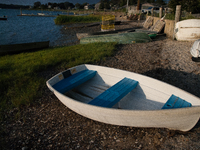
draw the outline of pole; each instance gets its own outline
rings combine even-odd
[[[162,16],[163,8],[161,6],[159,9],[159,18],[163,17]]]
[[[173,39],[175,39],[175,33],[176,35],[175,27],[177,22],[180,21],[181,13],[181,5],[176,5],[176,9],[175,18],[174,31],[173,35]]]
[[[127,0],[127,14],[128,12],[128,6],[129,0]]]
[[[181,12],[181,5],[177,5],[176,8],[175,21],[176,24],[179,20],[180,22]]]
[[[153,18],[154,14],[154,11],[152,7],[151,11],[151,15]]]

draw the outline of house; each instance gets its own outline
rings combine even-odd
[[[52,7],[52,5],[48,5],[48,8],[51,9]]]
[[[84,6],[84,8],[85,10],[94,9],[94,7],[92,5],[88,4]]]
[[[57,10],[61,8],[57,7],[54,7],[54,9],[56,9]]]

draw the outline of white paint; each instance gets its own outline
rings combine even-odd
[[[192,56],[197,58],[200,57],[200,39],[199,39],[195,41],[190,51],[190,52]]]
[[[200,39],[200,19],[187,19],[189,20],[184,20],[176,23],[175,28],[176,35],[175,33],[175,35],[177,40],[180,41],[194,41],[198,39]]]
[[[199,119],[200,115],[200,99],[180,89],[163,82],[157,80],[152,78],[135,73],[112,68],[110,68],[92,65],[81,65],[77,67],[81,70],[83,70],[79,68],[86,68],[90,70],[96,70],[97,74],[95,77],[71,91],[65,94],[60,93],[52,87],[51,83],[54,83],[54,80],[57,81],[58,75],[54,76],[54,77],[47,81],[47,86],[51,89],[61,102],[69,108],[81,115],[94,120],[105,123],[116,125],[126,126],[141,127],[154,127],[167,128],[177,130],[187,131],[194,127]],[[127,77],[138,81],[139,82],[138,86],[127,95],[120,101],[120,110],[117,103],[113,108],[105,108],[87,104],[91,100],[119,81],[125,77]],[[173,94],[191,103],[193,107],[185,108],[162,110],[162,107],[172,94]]]

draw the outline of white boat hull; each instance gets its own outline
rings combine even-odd
[[[142,127],[152,127],[167,128],[175,130],[187,131],[194,127],[198,121],[200,116],[200,99],[182,90],[170,85],[152,78],[138,74],[130,72],[117,69],[110,68],[91,65],[83,65],[75,67],[77,72],[85,69],[93,70],[97,70],[97,75],[86,83],[78,87],[73,91],[69,92],[65,95],[55,90],[52,86],[61,79],[60,77],[61,73],[58,74],[46,82],[51,92],[52,90],[59,100],[65,105],[72,110],[85,117],[101,122],[110,124],[123,126]],[[119,106],[117,104],[111,108],[100,107],[88,104],[87,103],[93,98],[97,96],[108,88],[113,85],[125,77],[127,77],[138,81],[139,82],[138,86],[120,101],[120,109],[116,108]],[[171,94],[178,96],[186,100],[191,103],[193,107],[174,109],[161,109]],[[89,94],[91,96],[82,96]],[[75,70],[72,67],[71,70]]]
[[[194,41],[198,39],[200,39],[200,19],[187,19],[189,20],[184,20],[176,23],[175,28],[176,35],[175,33],[175,35],[177,40],[180,41]]]

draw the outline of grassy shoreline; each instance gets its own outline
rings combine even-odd
[[[18,108],[19,110],[22,106],[32,104],[37,97],[41,97],[46,80],[45,78],[37,75],[42,71],[48,70],[49,68],[54,67],[62,68],[63,70],[80,64],[91,63],[97,62],[103,59],[108,56],[112,56],[114,54],[116,43],[94,43],[92,44],[78,45],[65,47],[53,48],[46,49],[36,52],[24,53],[13,55],[0,56],[0,72],[1,70],[0,79],[0,89],[1,93],[0,98],[0,120],[4,119],[4,112],[13,108]]]
[[[101,15],[95,15],[79,16],[72,16],[68,15],[70,16],[63,15],[59,15],[61,16],[56,17],[55,21],[54,19],[55,24],[59,25],[63,24],[74,23],[85,23],[100,22],[101,20]]]

